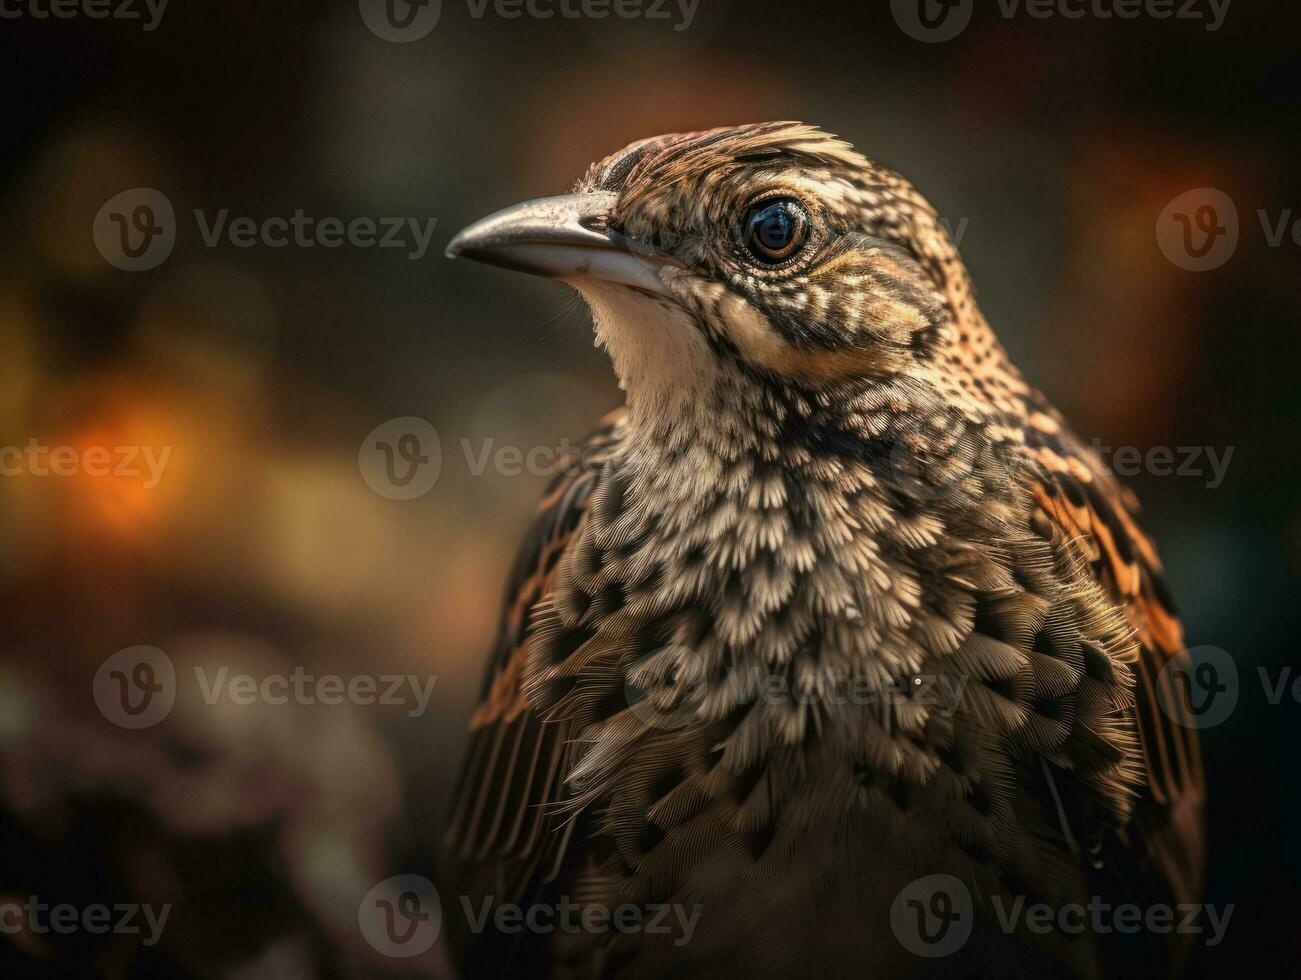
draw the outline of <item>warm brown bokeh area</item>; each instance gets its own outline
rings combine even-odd
[[[1289,845],[1298,703],[1270,704],[1256,674],[1294,661],[1301,513],[1295,434],[1301,245],[1288,234],[1273,248],[1261,220],[1301,219],[1296,136],[1301,90],[1295,10],[1235,3],[1219,32],[1182,22],[1004,19],[982,3],[967,34],[947,44],[919,44],[898,29],[887,4],[701,2],[686,30],[669,21],[475,18],[460,0],[444,0],[437,29],[412,44],[387,43],[366,29],[355,2],[169,6],[155,30],[117,21],[1,19],[0,447],[71,447],[79,473],[0,475],[0,899],[172,905],[160,943],[142,948],[137,935],[0,933],[0,975],[84,976],[69,960],[90,957],[104,976],[356,977],[443,974],[438,948],[407,960],[383,955],[357,923],[361,897],[390,874],[437,876],[436,842],[509,561],[546,479],[512,456],[578,439],[620,396],[578,304],[563,287],[443,259],[441,250],[458,227],[511,202],[562,191],[595,159],[642,135],[768,118],[798,118],[824,126],[913,177],[960,235],[988,315],[1016,357],[1088,437],[1112,447],[1213,447],[1224,473],[1133,475],[1194,643],[1224,647],[1238,663],[1243,689],[1234,718],[1204,735],[1212,797],[1212,897],[1237,907],[1223,946],[1206,951],[1196,970],[1208,976],[1296,955],[1297,859]],[[207,245],[194,214],[288,218],[298,209],[313,217],[437,220],[424,254],[408,231],[402,248]],[[425,711],[408,686],[398,705],[206,702],[200,675],[404,675],[434,686]],[[1156,219],[1174,197],[1209,186],[1238,203],[1242,241],[1230,262],[1203,274],[1176,268],[1157,246]],[[134,187],[158,188],[176,209],[176,248],[156,269],[126,273],[101,257],[91,227],[110,198]],[[424,496],[394,501],[370,488],[357,462],[368,432],[404,415],[428,419],[441,439],[441,476]],[[176,705],[160,724],[132,731],[97,710],[95,676],[110,654],[142,644],[163,650],[176,670]],[[136,447],[139,475],[91,475],[99,448]]]

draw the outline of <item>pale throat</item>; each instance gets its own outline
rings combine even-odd
[[[592,310],[597,346],[606,349],[627,400],[628,414],[623,463],[641,476],[663,486],[678,480],[680,495],[690,488],[707,498],[722,490],[723,474],[743,457],[772,455],[775,426],[762,392],[732,364],[719,358],[690,314],[675,303],[621,286],[593,280],[572,280],[570,284],[582,294]]]
[[[720,378],[716,358],[690,314],[668,299],[652,296],[628,287],[591,279],[575,279],[567,281],[586,299],[592,314],[596,346],[606,349],[627,402],[631,426],[645,430],[660,429],[666,425],[690,425],[710,401]]]

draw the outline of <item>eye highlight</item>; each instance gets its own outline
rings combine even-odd
[[[740,228],[743,245],[756,260],[767,265],[776,265],[788,261],[802,249],[809,237],[810,221],[807,212],[797,200],[790,198],[767,199],[754,205],[748,210]]]

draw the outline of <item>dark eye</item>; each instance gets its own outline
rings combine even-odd
[[[766,201],[751,207],[742,225],[743,243],[756,259],[766,264],[779,264],[793,257],[803,246],[807,240],[809,231],[809,218],[801,204],[791,198]]]

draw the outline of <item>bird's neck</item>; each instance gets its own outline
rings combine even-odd
[[[680,306],[622,286],[583,278],[571,283],[587,301],[592,313],[596,346],[606,349],[627,400],[629,416],[642,430],[658,429],[665,420],[690,417],[705,395],[715,388],[718,372],[713,353],[689,315]]]

